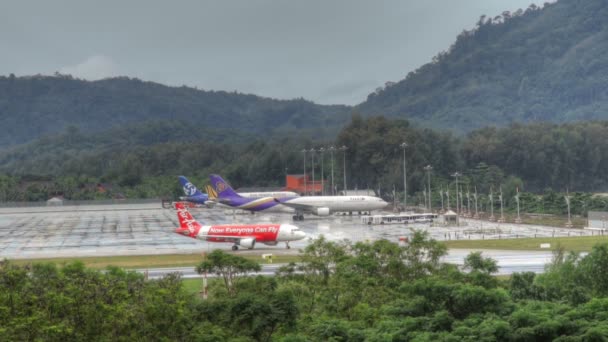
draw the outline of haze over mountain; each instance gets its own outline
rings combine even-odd
[[[392,83],[372,94],[357,109],[369,115],[376,114],[405,118],[427,127],[455,129],[462,132],[489,125],[503,125],[513,122],[545,121],[558,122],[608,118],[608,19],[608,3],[604,0],[560,0],[541,9],[535,6],[513,13],[506,12],[494,18],[481,17],[475,30],[462,33],[450,48],[397,83]]]
[[[247,93],[278,99],[304,98],[317,103],[355,105],[386,80],[396,79],[430,60],[437,52],[446,48],[463,29],[471,29],[481,13],[496,15],[505,10],[524,8],[531,3],[541,4],[546,0],[432,0],[418,1],[384,0],[380,3],[362,0],[309,0],[305,1],[247,0],[214,1],[210,0],[181,0],[177,2],[158,0],[103,1],[59,0],[51,1],[21,0],[0,3],[0,76],[13,73],[17,76],[60,73],[88,80],[96,80],[109,77],[126,76],[173,86],[183,85],[211,90]]]
[[[183,122],[183,129],[180,133],[188,139],[204,140],[211,138],[228,141],[240,140],[243,133],[251,136],[301,134],[320,137],[328,131],[335,132],[348,118],[348,106],[322,106],[302,99],[288,100],[276,100],[245,94],[199,90],[187,87],[169,87],[156,83],[123,77],[93,81],[76,80],[71,77],[59,75],[55,77],[38,76],[28,77],[0,77],[0,146],[22,143],[44,136],[62,132],[70,125],[85,133],[97,132],[126,125],[143,124],[149,121]],[[207,135],[214,131],[223,131],[225,135]]]
[[[314,138],[331,137],[349,120],[352,112],[359,112],[364,116],[381,115],[406,119],[420,126],[467,132],[480,127],[520,122],[542,121],[559,122],[607,118],[608,104],[608,23],[605,19],[608,9],[604,0],[562,0],[541,8],[532,5],[527,9],[490,18],[481,17],[475,30],[463,32],[449,49],[399,82],[392,83],[368,96],[367,101],[355,107],[318,105],[302,99],[278,100],[224,91],[204,91],[187,87],[172,87],[125,77],[91,81],[78,80],[66,75],[22,77],[0,76],[0,146],[24,143],[40,137],[65,132],[67,127],[73,126],[85,134],[154,121],[155,125],[171,121],[184,123],[183,134],[205,139],[211,134],[221,142],[230,142],[248,137],[292,136],[297,134]],[[206,137],[199,132],[208,132]]]

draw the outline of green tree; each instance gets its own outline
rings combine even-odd
[[[261,271],[261,266],[257,263],[243,257],[225,253],[221,250],[215,250],[205,256],[205,260],[195,267],[198,274],[202,274],[206,272],[211,273],[215,273],[223,279],[226,290],[229,294],[234,295],[237,293],[237,286],[239,279],[249,273]]]

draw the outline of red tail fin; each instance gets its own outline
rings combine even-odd
[[[199,222],[196,221],[186,208],[185,204],[182,202],[176,202],[175,207],[177,211],[177,214],[180,225],[180,227],[175,230],[176,233],[196,238],[202,226]]]

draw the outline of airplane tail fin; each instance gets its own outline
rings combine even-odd
[[[179,176],[178,178],[184,192],[186,196],[190,197],[194,197],[198,196],[203,195],[201,191],[192,184],[187,178],[183,176]]]
[[[180,227],[175,230],[175,233],[191,237],[196,238],[202,226],[198,221],[196,221],[187,209],[185,204],[182,202],[175,202],[175,208],[177,211],[177,216],[179,221]]]
[[[211,174],[210,177],[211,185],[216,194],[219,199],[226,198],[241,198],[241,196],[236,193],[221,176],[215,174]]]
[[[218,197],[218,195],[216,191],[209,185],[208,185],[205,187],[209,200],[216,200]]]

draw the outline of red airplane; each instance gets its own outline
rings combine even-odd
[[[212,242],[226,242],[233,243],[232,250],[238,250],[239,246],[250,249],[254,248],[256,242],[262,243],[266,245],[274,246],[281,242],[285,242],[288,249],[290,248],[289,242],[304,239],[307,235],[297,227],[290,224],[253,224],[204,226],[197,222],[189,212],[183,202],[176,202],[175,206],[180,225],[174,232],[186,236]]]

